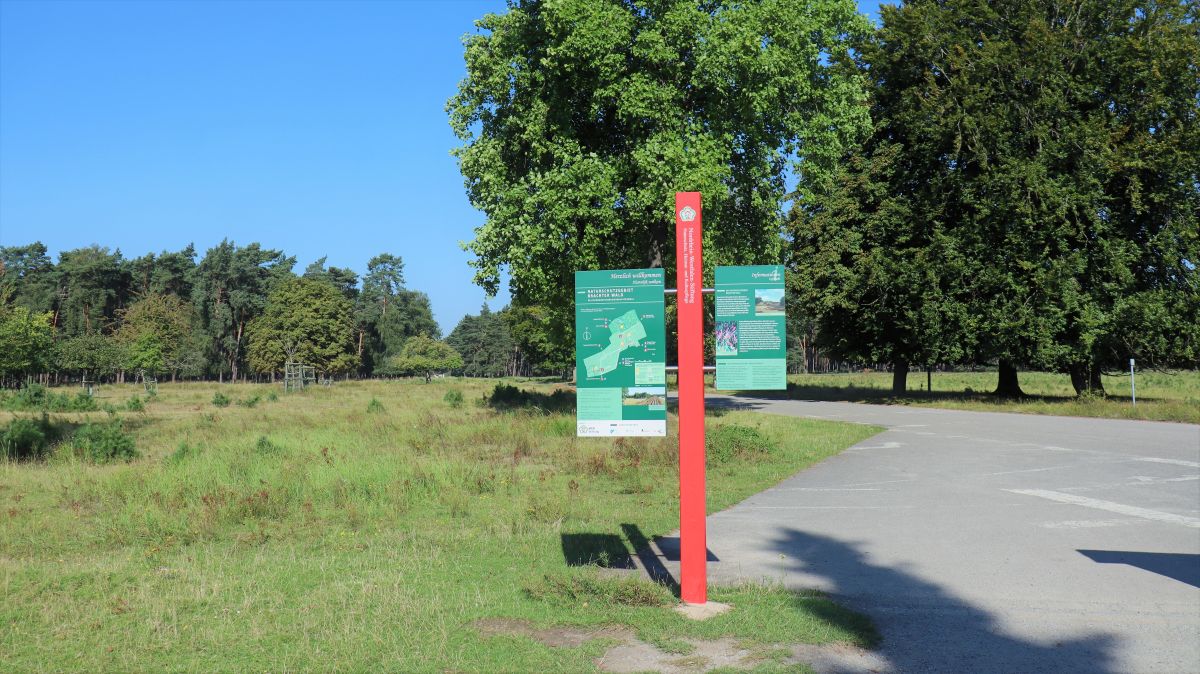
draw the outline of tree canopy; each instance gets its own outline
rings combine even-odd
[[[841,355],[908,363],[1000,362],[1003,392],[1018,393],[1014,365],[1069,372],[1079,392],[1099,387],[1099,374],[1136,357],[1148,366],[1194,365],[1200,355],[1200,290],[1195,265],[1200,256],[1197,215],[1200,211],[1200,122],[1198,118],[1200,43],[1196,38],[1196,5],[1184,2],[1040,2],[1029,0],[939,2],[918,0],[882,10],[883,26],[859,53],[861,70],[871,83],[874,132],[863,146],[847,155],[837,180],[815,186],[819,197],[800,203],[794,213],[795,267],[808,305],[820,316],[823,343]]]
[[[262,314],[254,319],[249,326],[249,365],[260,372],[281,372],[288,361],[309,364],[324,372],[339,373],[352,369],[358,362],[353,350],[353,329],[352,304],[334,285],[309,278],[290,278],[281,282],[269,296]]]
[[[452,127],[464,144],[455,150],[470,201],[488,217],[466,246],[474,255],[475,281],[493,293],[506,270],[515,305],[541,305],[557,327],[569,328],[573,271],[583,269],[673,266],[673,192],[698,191],[704,193],[706,269],[715,264],[777,262],[781,251],[781,206],[788,172],[827,173],[843,148],[869,127],[860,75],[832,65],[848,57],[851,41],[865,36],[870,26],[851,0],[773,0],[697,3],[690,0],[662,0],[637,4],[612,0],[526,1],[511,2],[506,13],[487,15],[476,23],[480,32],[465,39],[466,76],[447,106]],[[556,341],[569,344],[568,332],[558,331]]]

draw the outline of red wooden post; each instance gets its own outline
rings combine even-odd
[[[681,600],[691,604],[704,604],[707,600],[706,586],[705,453],[703,354],[702,242],[701,195],[697,192],[678,192],[676,196],[676,229],[679,420]]]

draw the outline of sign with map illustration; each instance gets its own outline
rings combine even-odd
[[[786,390],[786,320],[784,300],[784,270],[782,265],[717,267],[715,275],[716,317],[715,337],[716,375],[716,388],[720,390]]]
[[[665,326],[664,313],[664,271],[660,269],[585,271],[575,273],[577,419],[577,436],[666,436]]]

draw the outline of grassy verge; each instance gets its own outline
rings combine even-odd
[[[270,399],[268,386],[164,385],[142,411],[119,413],[141,456],[130,463],[92,465],[61,451],[43,463],[0,463],[0,670],[369,670],[574,671],[591,669],[604,640],[573,648],[553,648],[521,635],[483,637],[474,626],[479,619],[505,617],[540,625],[629,625],[644,639],[672,648],[683,637],[731,636],[758,642],[870,642],[875,638],[868,622],[820,597],[758,587],[717,589],[712,596],[739,609],[704,624],[689,623],[669,610],[670,596],[657,586],[608,578],[589,566],[569,565],[569,541],[594,540],[632,552],[634,540],[668,532],[677,525],[677,471],[673,427],[667,439],[576,439],[572,414],[528,405],[500,411],[477,404],[491,384],[445,381],[351,383]],[[738,412],[709,419],[710,426],[752,427],[768,442],[762,451],[728,451],[709,471],[709,508],[722,509],[876,432],[866,427]],[[51,414],[63,425],[105,420],[106,412]],[[99,392],[116,407],[138,390],[111,386]],[[227,407],[212,404],[218,390],[232,401]],[[548,384],[520,384],[550,394]]]
[[[1042,372],[1020,372],[1020,385],[1028,397],[1017,400],[998,398],[988,393],[996,388],[996,374],[992,372],[958,372],[932,373],[932,390],[926,390],[926,373],[910,373],[907,384],[908,394],[898,397],[891,394],[891,374],[880,372],[840,374],[789,375],[789,396],[797,399],[845,401],[884,404],[901,404],[967,410],[1133,419],[1200,423],[1200,371],[1178,371],[1173,372],[1146,372],[1137,374],[1137,406],[1133,405],[1130,398],[1130,383],[1128,375],[1103,377],[1107,397],[1075,397],[1068,375]]]

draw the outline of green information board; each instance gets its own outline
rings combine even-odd
[[[664,313],[664,269],[643,269],[632,270],[583,271],[575,273],[577,417],[577,436],[666,436],[665,326]]]
[[[782,265],[717,267],[715,275],[716,319],[716,388],[720,390],[786,390],[786,319],[784,301],[784,269]]]

